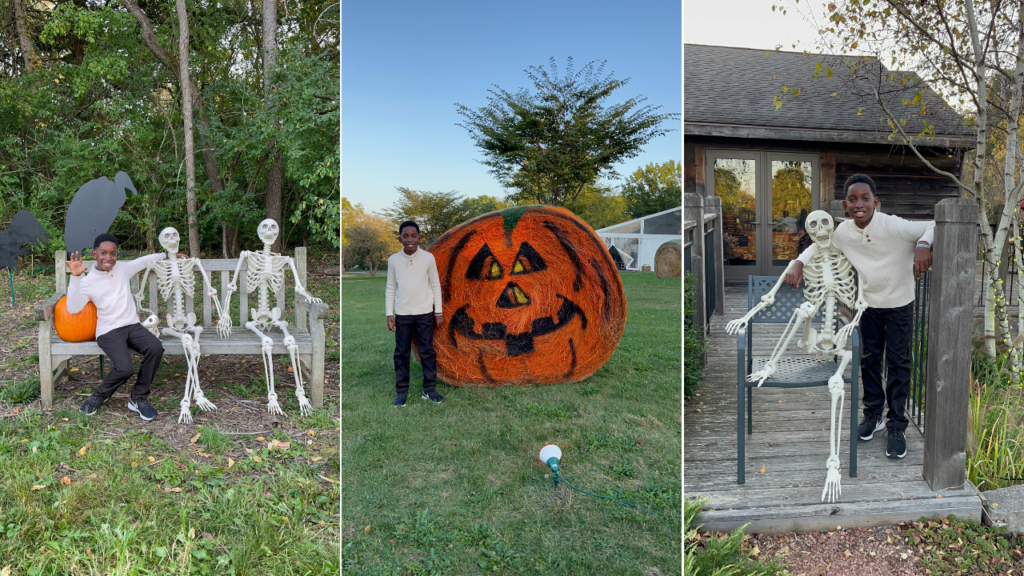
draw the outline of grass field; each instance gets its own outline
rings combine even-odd
[[[193,411],[194,425],[177,424],[177,404],[183,389],[185,365],[180,356],[165,356],[155,377],[152,399],[161,415],[147,424],[125,409],[128,383],[92,417],[80,416],[76,407],[99,380],[97,358],[73,358],[71,379],[58,386],[53,410],[40,410],[36,324],[29,309],[53,294],[53,272],[41,277],[15,276],[16,307],[11,308],[9,290],[0,290],[0,507],[0,574],[22,575],[338,574],[340,533],[339,393],[337,356],[339,284],[337,278],[310,277],[309,290],[329,304],[327,378],[324,409],[301,418],[287,368],[277,380],[286,416],[270,417],[262,407],[266,401],[260,357],[203,358],[199,368],[203,388],[219,409],[212,412]]]
[[[448,400],[439,406],[419,399],[421,372],[414,362],[409,404],[403,409],[393,408],[394,387],[393,352],[395,336],[384,327],[384,277],[342,279],[343,568],[346,574],[375,575],[436,574],[632,574],[648,576],[678,574],[681,570],[681,281],[657,279],[652,273],[623,275],[628,305],[626,332],[608,363],[591,378],[574,384],[512,388],[456,388],[441,384],[437,388]],[[536,454],[548,442],[562,448],[561,474],[578,488],[632,502],[661,513],[657,516],[573,492],[563,484],[557,487]]]

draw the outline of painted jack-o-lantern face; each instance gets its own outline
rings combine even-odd
[[[445,325],[434,334],[439,377],[454,385],[516,385],[580,381],[594,373],[605,363],[614,350],[624,330],[626,307],[621,281],[607,250],[590,227],[566,209],[549,207],[521,207],[488,214],[455,227],[436,240],[429,250],[435,256],[444,298]]]

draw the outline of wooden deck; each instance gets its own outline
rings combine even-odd
[[[746,440],[746,484],[736,484],[736,337],[725,334],[725,324],[747,312],[746,286],[726,285],[724,302],[712,319],[704,381],[699,388],[699,396],[686,402],[684,413],[684,492],[687,497],[710,497],[702,515],[703,531],[731,530],[748,523],[747,533],[802,532],[885,525],[938,515],[981,520],[982,503],[974,488],[933,492],[922,478],[923,437],[912,423],[907,430],[908,452],[904,459],[886,458],[884,431],[875,434],[874,440],[858,444],[858,477],[849,478],[849,406],[844,410],[840,451],[843,494],[832,504],[821,502],[828,452],[829,392],[823,387],[792,389],[764,388],[753,391],[753,432]],[[769,356],[785,325],[757,325],[754,346],[754,356]],[[794,343],[790,348],[800,354]]]

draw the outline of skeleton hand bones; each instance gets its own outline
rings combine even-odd
[[[765,308],[774,304],[775,296],[783,284],[783,280],[791,266],[793,266],[792,261],[770,292],[761,297],[760,303],[754,306],[747,314],[740,318],[729,322],[726,327],[726,332],[731,335],[736,334],[740,329],[745,328],[751,318],[752,318],[759,312]]]

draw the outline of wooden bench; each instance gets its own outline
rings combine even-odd
[[[53,310],[60,298],[66,295],[68,276],[64,250],[55,252],[56,292],[46,303],[35,306],[35,316],[39,323],[39,373],[43,407],[52,407],[54,384],[69,376],[68,360],[76,356],[104,355],[96,341],[72,343],[61,340],[53,328]],[[294,313],[290,319],[285,300],[285,286],[294,287],[294,279],[286,272],[286,281],[276,296],[276,306],[282,309],[283,319],[289,321],[289,331],[296,339],[305,387],[310,390],[310,401],[315,409],[323,406],[325,354],[325,334],[324,321],[330,308],[324,303],[307,304],[297,293],[290,309]],[[203,281],[197,277],[197,287],[202,284],[202,324],[204,330],[200,340],[201,355],[236,355],[261,354],[261,343],[256,335],[244,327],[249,315],[249,297],[246,276],[247,264],[243,261],[237,278],[239,305],[238,323],[233,322],[230,338],[222,339],[217,333],[211,297]],[[239,259],[202,259],[202,266],[208,273],[221,298]],[[164,327],[167,305],[158,298],[156,274],[149,275],[148,309],[156,313]],[[294,257],[299,282],[308,289],[306,274],[306,248],[297,247]],[[165,354],[182,355],[183,350],[180,339],[160,334]],[[268,334],[274,341],[273,354],[289,355],[282,342],[283,334],[275,329]],[[275,384],[294,385],[293,376],[284,370],[275,374]],[[132,291],[136,292],[143,273],[139,272],[131,279]],[[185,298],[186,314],[194,312],[194,298]],[[216,286],[215,272],[220,272],[221,284]]]

